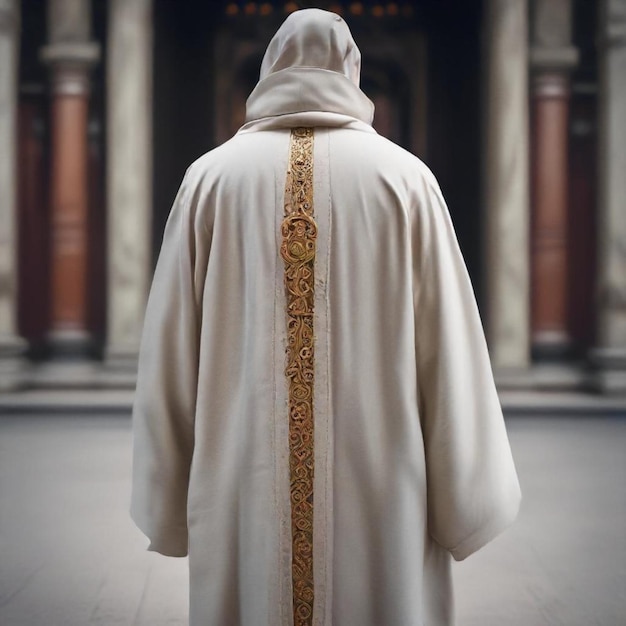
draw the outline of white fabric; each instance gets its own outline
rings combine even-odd
[[[271,74],[289,68],[311,67],[325,69],[346,77],[358,88],[360,81],[361,55],[344,20],[336,14],[318,10],[296,11],[285,21],[274,38],[270,41],[262,62],[260,74],[261,81]]]
[[[289,110],[289,126],[315,126],[314,207],[319,229],[316,263],[315,456],[314,534],[315,624],[342,626],[441,626],[454,623],[449,562],[472,554],[512,522],[518,511],[520,493],[473,291],[442,194],[432,173],[419,159],[378,135],[346,105],[346,111],[326,111],[320,106],[298,110],[297,102],[276,102],[278,110]],[[259,118],[252,117],[234,138],[200,158],[188,169],[168,220],[146,312],[134,413],[133,519],[151,541],[150,549],[172,556],[190,555],[190,622],[192,626],[253,625],[281,626],[292,624],[291,597],[287,390],[284,374],[286,333],[283,267],[279,247],[290,130],[285,115],[268,116],[275,95],[259,89],[249,103],[264,111]],[[315,22],[317,32],[337,15],[306,9],[285,21]],[[292,81],[297,74],[283,69],[268,75]],[[324,101],[326,84],[320,81],[320,102]]]

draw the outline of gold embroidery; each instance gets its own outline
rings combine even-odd
[[[289,454],[292,545],[292,571],[294,626],[308,626],[312,624],[314,591],[313,572],[313,502],[314,446],[313,392],[314,372],[314,334],[313,319],[314,297],[314,264],[316,248],[317,226],[313,218],[313,130],[309,128],[292,129],[285,195],[285,217],[281,226],[282,239],[281,254],[285,264],[285,283],[287,303],[287,323],[288,343],[286,352],[287,362],[285,373],[288,383],[289,415]]]

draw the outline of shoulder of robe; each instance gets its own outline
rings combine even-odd
[[[181,188],[185,188],[187,197],[191,198],[203,196],[211,190],[227,170],[232,162],[237,158],[233,151],[233,143],[234,137],[226,142],[206,152],[200,156],[188,166],[181,184]],[[239,148],[235,152],[241,153]]]
[[[425,191],[433,191],[441,193],[436,177],[428,165],[417,156],[390,140],[378,134],[362,133],[355,131],[344,131],[353,134],[352,141],[356,144],[363,144],[354,151],[363,154],[372,154],[377,161],[401,174],[409,186],[418,188],[423,187]]]
[[[208,175],[223,167],[225,163],[233,157],[233,150],[239,151],[239,146],[235,136],[222,144],[211,149],[200,156],[189,165],[185,174],[185,179],[192,183],[198,182]]]
[[[274,129],[261,132],[254,132],[243,134],[237,134],[222,144],[210,150],[199,157],[188,167],[185,176],[185,181],[193,187],[210,185],[222,178],[244,173],[249,170],[257,167],[258,163],[266,160],[268,154],[276,144],[274,142],[277,136],[288,134],[290,129]]]

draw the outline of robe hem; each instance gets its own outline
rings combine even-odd
[[[131,508],[130,515],[136,526],[146,537],[150,542],[147,551],[156,552],[164,556],[171,557],[184,557],[188,556],[188,529],[184,526],[164,526],[157,529],[149,529],[148,525],[143,523],[139,516]]]
[[[479,529],[470,535],[456,546],[448,550],[456,561],[462,561],[483,547],[494,539],[510,526],[515,520],[519,511],[519,499],[515,506],[501,513],[487,525]]]

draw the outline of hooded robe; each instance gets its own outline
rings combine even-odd
[[[450,559],[464,559],[500,533],[517,516],[520,492],[475,298],[448,211],[435,177],[418,158],[377,134],[372,127],[373,105],[359,89],[360,54],[344,21],[336,14],[310,9],[291,14],[270,43],[263,61],[260,81],[248,99],[246,123],[232,139],[201,157],[188,168],[169,216],[147,306],[134,407],[133,519],[150,540],[149,549],[171,556],[189,555],[191,626],[275,626],[312,624],[330,626],[437,626],[453,624]]]

